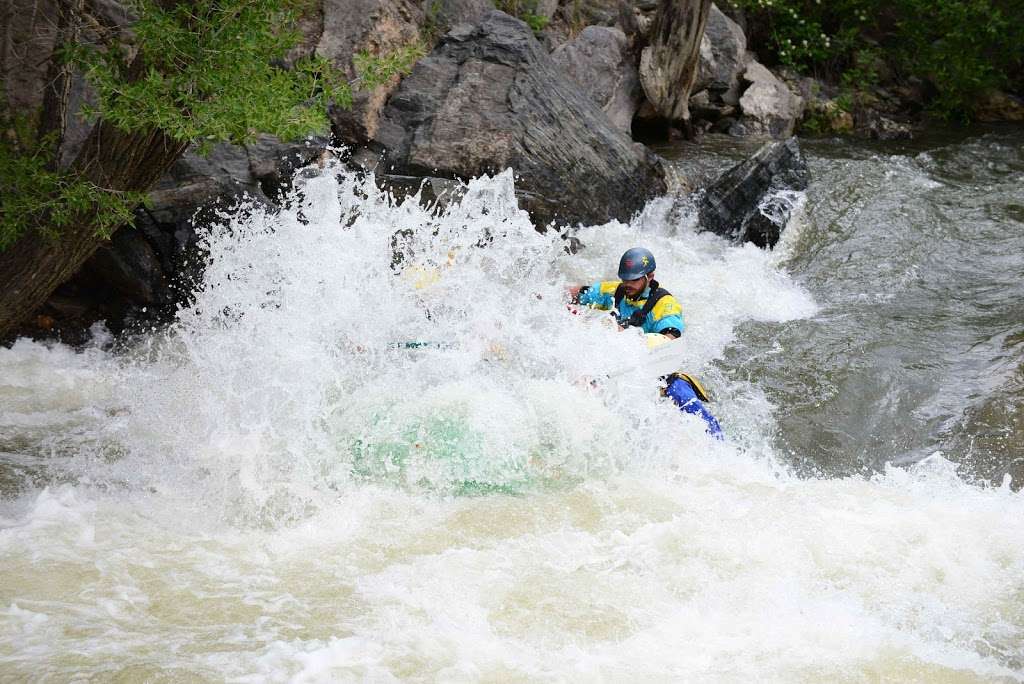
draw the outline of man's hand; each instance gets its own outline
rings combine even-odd
[[[566,289],[566,293],[570,304],[572,305],[579,304],[580,298],[589,288],[589,286],[581,286],[577,285],[575,286],[568,286]]]

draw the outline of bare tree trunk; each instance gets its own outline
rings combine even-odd
[[[640,74],[641,82],[648,99],[660,116],[689,130],[690,120],[688,102],[699,64],[699,50],[712,0],[661,0],[650,33],[650,43],[641,53]]]
[[[98,234],[94,213],[84,212],[76,223],[53,240],[32,229],[0,254],[0,339],[6,337],[12,329],[43,304],[56,287],[72,276],[103,242]],[[94,127],[70,170],[100,187],[118,191],[147,191],[185,151],[187,144],[171,139],[160,131],[128,134],[102,121]]]
[[[63,143],[67,128],[67,121],[73,71],[73,66],[60,58],[55,49],[51,57],[44,86],[44,99],[39,123],[37,137],[41,142],[45,136],[54,134],[55,138],[52,156],[49,165],[52,171],[58,168]],[[60,46],[77,43],[79,38],[83,0],[59,0],[57,5],[58,11],[58,31],[55,46]]]

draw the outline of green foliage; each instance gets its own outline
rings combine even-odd
[[[220,142],[243,143],[252,141],[261,132],[289,140],[327,129],[326,104],[332,100],[344,106],[352,101],[346,80],[322,57],[307,57],[296,61],[290,70],[283,63],[289,49],[297,43],[300,36],[288,27],[295,25],[298,6],[291,0],[199,0],[164,10],[152,0],[133,0],[131,6],[139,18],[132,26],[139,54],[131,63],[124,49],[118,46],[99,47],[88,45],[69,46],[66,54],[82,66],[100,101],[93,112],[128,133],[157,128],[175,139],[207,146]]]
[[[854,108],[855,93],[846,89],[838,95],[834,100],[835,105],[840,111],[847,112],[852,112]]]
[[[0,251],[5,250],[27,231],[35,229],[52,238],[58,237],[61,230],[76,221],[86,212],[95,214],[98,234],[105,239],[119,226],[131,220],[133,208],[143,202],[144,196],[140,193],[120,192],[102,188],[75,176],[50,169],[48,163],[53,154],[54,137],[48,137],[40,142],[35,142],[33,127],[27,118],[22,117],[5,123],[5,133],[0,139]]]
[[[531,28],[536,33],[538,33],[544,29],[549,23],[549,18],[545,16],[529,13],[525,13],[521,17]]]
[[[1007,86],[1012,75],[1019,75],[1024,66],[1024,51],[1021,47],[1024,36],[1024,24],[1020,21],[1024,12],[1024,1],[1002,3],[991,0],[946,0],[935,3],[918,0],[903,0],[909,12],[900,19],[899,30],[906,40],[899,54],[901,66],[926,78],[935,85],[938,93],[932,104],[933,112],[946,117],[969,118],[972,100],[983,91]]]
[[[354,55],[353,60],[358,76],[355,84],[361,89],[370,90],[387,83],[396,75],[409,73],[416,61],[425,55],[427,51],[426,45],[422,40],[412,42],[383,55],[376,56],[366,52],[361,52]]]
[[[843,71],[840,82],[844,90],[856,93],[866,90],[878,84],[880,79],[880,72],[883,67],[883,60],[879,50],[871,48],[863,48],[853,54],[851,64]]]
[[[201,0],[164,9],[151,0],[132,0],[131,7],[139,19],[131,26],[138,55],[130,60],[127,48],[119,44],[63,46],[61,58],[79,64],[98,95],[98,104],[83,113],[99,117],[128,133],[159,129],[179,141],[198,144],[200,154],[220,142],[246,143],[265,133],[288,140],[328,129],[327,103],[350,107],[352,100],[351,84],[323,57],[306,57],[286,67],[285,58],[300,36],[293,30],[300,0]],[[55,169],[53,138],[35,142],[29,121],[21,119],[8,125],[8,133],[0,143],[0,250],[6,249],[20,236],[33,229],[58,238],[62,228],[89,212],[102,238],[132,218],[132,208],[144,201],[144,195],[100,188],[73,175]],[[416,42],[379,57],[363,53],[354,56],[358,87],[371,89],[412,68],[413,63],[426,52],[424,44]]]
[[[1005,87],[1024,67],[1024,23],[1018,19],[1024,14],[1023,0],[825,0],[734,0],[747,14],[753,44],[765,40],[769,58],[783,65],[839,80],[846,91],[859,93],[878,84],[881,64],[895,68],[898,75],[922,77],[934,84],[939,94],[932,103],[936,112],[944,116],[969,117],[973,99],[985,89]]]
[[[495,4],[496,8],[508,14],[516,17],[526,22],[536,34],[544,29],[549,22],[549,18],[545,16],[537,14],[539,8],[539,4],[538,0],[495,0]]]
[[[434,45],[439,37],[445,32],[447,28],[440,13],[442,7],[441,0],[432,0],[425,9],[424,20],[421,30],[421,35],[423,42],[427,45]]]

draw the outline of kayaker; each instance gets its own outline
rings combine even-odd
[[[652,252],[642,247],[635,247],[626,251],[620,259],[618,271],[619,280],[600,281],[593,284],[568,288],[571,303],[584,305],[599,309],[613,311],[621,328],[639,327],[646,333],[659,333],[674,338],[680,337],[685,327],[682,316],[682,309],[677,300],[655,280],[656,261]]]
[[[681,306],[669,292],[661,287],[655,278],[656,261],[652,251],[642,247],[634,247],[627,250],[619,260],[618,274],[619,280],[599,281],[590,285],[569,287],[570,303],[613,312],[621,329],[636,327],[650,334],[660,334],[672,339],[678,339],[685,328]],[[708,434],[721,438],[722,432],[717,421],[703,404],[709,398],[699,383],[693,377],[683,373],[674,373],[665,377],[664,395],[668,397],[683,411],[700,416],[706,422]]]

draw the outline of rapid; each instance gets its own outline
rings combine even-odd
[[[1024,134],[998,130],[893,147],[825,141],[804,144],[813,177],[775,251],[733,245],[695,229],[695,217],[660,198],[630,223],[580,228],[578,255],[553,233],[539,234],[516,205],[512,173],[473,180],[462,199],[438,214],[379,192],[371,178],[316,168],[301,171],[290,207],[274,215],[256,206],[235,210],[208,236],[209,265],[201,288],[171,327],[116,341],[99,325],[83,350],[22,339],[0,353],[0,681],[749,681],[1024,681],[1024,446]],[[728,439],[720,443],[658,395],[658,380],[632,368],[646,352],[642,337],[565,308],[565,287],[613,277],[618,255],[638,243],[658,255],[658,279],[683,305],[687,328],[675,347],[680,367],[704,379]],[[712,174],[749,151],[714,142],[665,150],[688,175]]]

